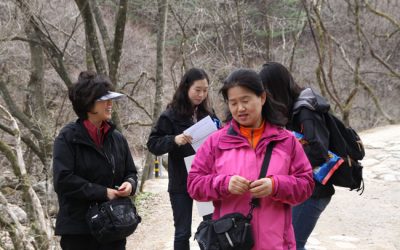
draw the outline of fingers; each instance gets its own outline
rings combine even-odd
[[[272,192],[272,182],[270,178],[263,178],[258,180],[257,180],[250,183],[249,188],[250,193],[251,193],[254,198],[259,198],[267,196],[271,194]]]
[[[114,189],[108,188],[107,189],[107,198],[110,200],[112,200],[116,198],[117,197],[117,193],[118,191]]]
[[[240,195],[248,191],[249,189],[249,187],[250,181],[240,176],[236,175],[234,176],[232,176],[229,182],[228,189],[229,192],[233,194]]]
[[[176,136],[175,139],[175,143],[180,146],[183,145],[187,144],[187,143],[191,144],[192,142],[192,137],[190,135],[186,135],[182,133],[182,134]]]
[[[184,135],[185,137],[186,142],[190,144],[191,144],[193,139],[192,136],[188,135]]]
[[[118,188],[116,195],[120,197],[125,197],[130,195],[132,190],[132,186],[131,183],[127,182],[123,182]]]

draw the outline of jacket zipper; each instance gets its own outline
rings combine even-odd
[[[254,150],[254,129],[252,129],[251,132],[251,145]]]
[[[98,146],[93,144],[95,143],[89,143],[85,141],[80,141],[80,143],[87,145],[93,148],[101,155],[105,158],[111,167],[113,169],[111,169],[113,174],[113,178],[114,180],[115,171],[115,167],[112,163],[110,159],[103,148],[96,147]],[[103,146],[105,145],[103,142]],[[105,137],[104,139],[106,139]]]

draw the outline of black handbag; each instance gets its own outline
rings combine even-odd
[[[92,204],[89,209],[86,216],[87,222],[91,233],[101,244],[123,239],[130,235],[134,232],[141,221],[141,217],[137,214],[136,208],[129,197],[123,197],[119,198],[98,204],[99,203]]]
[[[194,237],[198,243],[201,250],[250,250],[254,244],[251,223],[253,209],[259,205],[259,199],[254,199],[254,197],[250,203],[250,210],[246,217],[240,213],[233,213],[227,214],[216,220],[210,220],[202,221],[198,227]],[[274,145],[274,143],[272,142],[268,144],[262,167],[260,172],[259,179],[265,177],[268,167]]]

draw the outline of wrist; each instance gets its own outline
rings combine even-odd
[[[275,183],[273,177],[268,177],[271,181],[271,194],[269,195],[273,195],[275,186]]]
[[[135,194],[137,186],[137,182],[132,178],[131,177],[129,178],[125,181],[131,184],[131,193],[129,195],[131,196]]]

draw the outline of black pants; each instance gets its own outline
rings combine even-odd
[[[175,228],[174,241],[174,250],[189,250],[190,248],[189,239],[191,236],[192,212],[193,201],[191,197],[186,193],[170,193],[170,199],[172,207],[173,212],[174,224]]]
[[[65,250],[125,250],[126,240],[126,239],[104,244],[97,242],[95,238],[94,238],[90,235],[62,235],[61,238],[60,244],[62,249]]]

